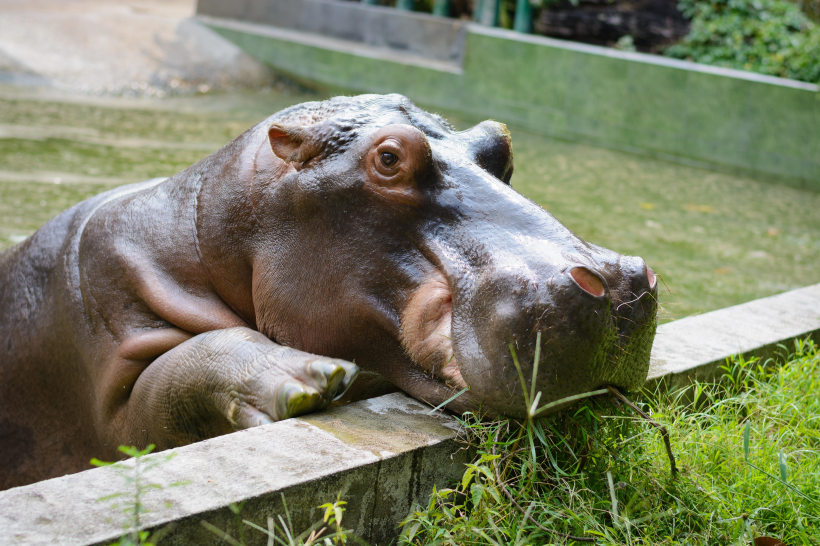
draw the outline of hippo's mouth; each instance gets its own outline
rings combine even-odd
[[[453,310],[452,293],[445,277],[436,269],[433,274],[415,291],[402,315],[402,331],[401,342],[408,354],[416,364],[429,373],[431,377],[443,382],[449,387],[461,389],[468,387],[462,376],[455,353],[452,337],[452,322]]]

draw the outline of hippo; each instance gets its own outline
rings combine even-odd
[[[527,417],[524,389],[540,392],[540,405],[605,386],[633,389],[644,383],[657,320],[657,280],[645,262],[584,242],[541,207],[512,189],[513,153],[510,133],[504,124],[488,120],[462,132],[399,95],[362,95],[301,104],[272,115],[200,162],[171,177],[119,187],[83,201],[55,217],[25,241],[0,253],[0,490],[83,470],[92,457],[117,459],[117,445],[172,447],[324,409],[341,396],[350,400],[398,389],[429,405],[486,416]]]

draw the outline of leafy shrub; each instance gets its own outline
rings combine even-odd
[[[691,31],[682,41],[667,48],[664,55],[724,67],[752,71],[764,74],[815,83],[820,82],[820,27],[814,23],[794,4],[785,0],[680,0],[679,7],[685,17],[691,20]]]

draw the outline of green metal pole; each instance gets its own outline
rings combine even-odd
[[[498,27],[499,4],[499,0],[481,0],[478,7],[479,15],[478,22],[484,25],[492,27]]]
[[[475,22],[480,22],[483,9],[484,0],[476,0],[474,9],[473,18]]]
[[[475,4],[475,13],[473,13],[473,18],[475,22],[490,27],[498,27],[498,8],[499,0],[477,0]]]
[[[529,0],[517,0],[516,7],[514,25],[514,30],[523,33],[530,33],[532,28],[532,6]]]
[[[450,0],[435,0],[432,13],[437,16],[446,17],[450,16]]]
[[[414,1],[412,0],[397,0],[396,7],[398,9],[410,11],[413,11],[414,5]]]

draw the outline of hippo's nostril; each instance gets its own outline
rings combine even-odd
[[[592,295],[599,297],[605,295],[605,289],[603,284],[599,278],[587,269],[583,267],[575,267],[570,271],[570,275],[583,290]]]
[[[650,289],[654,289],[657,280],[656,276],[651,268],[647,265],[646,268],[647,276]]]

